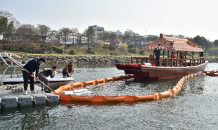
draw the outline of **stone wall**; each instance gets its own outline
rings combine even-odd
[[[23,59],[24,58],[25,59],[38,58],[42,57],[46,59],[46,63],[64,64],[68,63],[70,61],[74,63],[79,63],[83,64],[88,63],[127,63],[131,61],[131,57],[125,57],[109,56],[63,56],[47,55],[21,55]]]

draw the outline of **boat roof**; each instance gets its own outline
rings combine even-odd
[[[147,44],[145,44],[145,48],[144,46],[143,50],[149,50],[147,51],[155,50],[159,45],[159,49],[161,50],[174,51],[181,51],[198,52],[203,52],[202,46],[198,46],[197,44],[193,43],[187,39],[182,39],[169,37],[163,36],[163,35],[161,32],[159,39],[158,39],[155,41],[153,41]]]

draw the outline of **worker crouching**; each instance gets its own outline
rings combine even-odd
[[[48,86],[49,82],[49,80],[45,77],[49,77],[50,76],[52,78],[55,76],[57,67],[56,66],[52,66],[54,67],[47,69],[43,69],[39,74],[39,80],[45,83],[46,86]],[[42,91],[44,91],[44,85],[42,84],[41,83]],[[46,87],[45,88],[45,92],[48,92],[48,88]]]
[[[67,77],[71,77],[71,75],[74,71],[72,66],[72,62],[69,62],[69,64],[67,64],[64,68],[62,72],[63,76],[63,78]]]

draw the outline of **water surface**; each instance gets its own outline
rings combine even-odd
[[[64,104],[64,102],[56,104],[44,105],[33,107],[24,107],[19,109],[15,108],[0,111],[0,129],[105,129],[103,130],[112,129],[193,129],[216,129],[218,126],[218,110],[217,112],[218,104],[218,77],[210,77],[203,74],[186,81],[185,82],[182,89],[174,98],[168,99],[164,99],[160,101],[144,102],[139,102],[131,104],[120,103],[114,104],[102,104],[80,103],[73,102],[69,105]],[[177,83],[179,79],[173,79],[171,80],[141,82],[135,82],[131,80],[125,81],[119,81],[85,89],[81,95],[109,95],[113,96],[118,95],[140,95],[151,94],[151,93],[164,91],[173,87]],[[80,65],[74,64],[75,71],[72,76],[74,77],[75,81],[85,81],[95,79],[107,78],[117,76],[124,75],[124,72],[116,69],[114,65],[108,64],[92,64]],[[206,69],[209,70],[214,70],[218,69],[218,63],[209,63]],[[59,72],[63,69],[64,65],[58,65]],[[2,73],[4,66],[0,66],[0,72]],[[45,65],[42,67],[49,67],[52,65]]]

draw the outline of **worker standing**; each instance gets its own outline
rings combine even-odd
[[[64,68],[62,72],[63,76],[63,78],[68,77],[72,76],[71,75],[74,71],[72,66],[72,62],[69,62],[69,64],[67,64]]]
[[[57,67],[56,66],[52,66],[54,67],[48,69],[44,69],[38,74],[39,80],[45,83],[45,85],[47,85],[48,87],[49,81],[46,77],[50,77],[49,76],[52,78],[55,76]],[[42,91],[44,90],[44,85],[42,84],[41,83]],[[46,86],[45,91],[46,92],[48,92],[48,88]]]
[[[28,80],[30,80],[30,89],[32,93],[35,93],[34,88],[34,79],[33,72],[35,72],[36,81],[38,78],[38,73],[40,64],[43,64],[45,61],[45,59],[41,58],[38,59],[38,58],[34,59],[33,59],[28,62],[23,68],[30,72],[30,74],[26,73],[28,72],[22,71],[23,72],[24,86],[24,95],[27,95],[27,92]]]
[[[161,45],[158,45],[157,49],[156,47],[154,51],[155,53],[157,65],[158,67],[160,63],[159,64],[160,52],[159,46]],[[162,63],[161,62],[161,64],[162,64]]]

